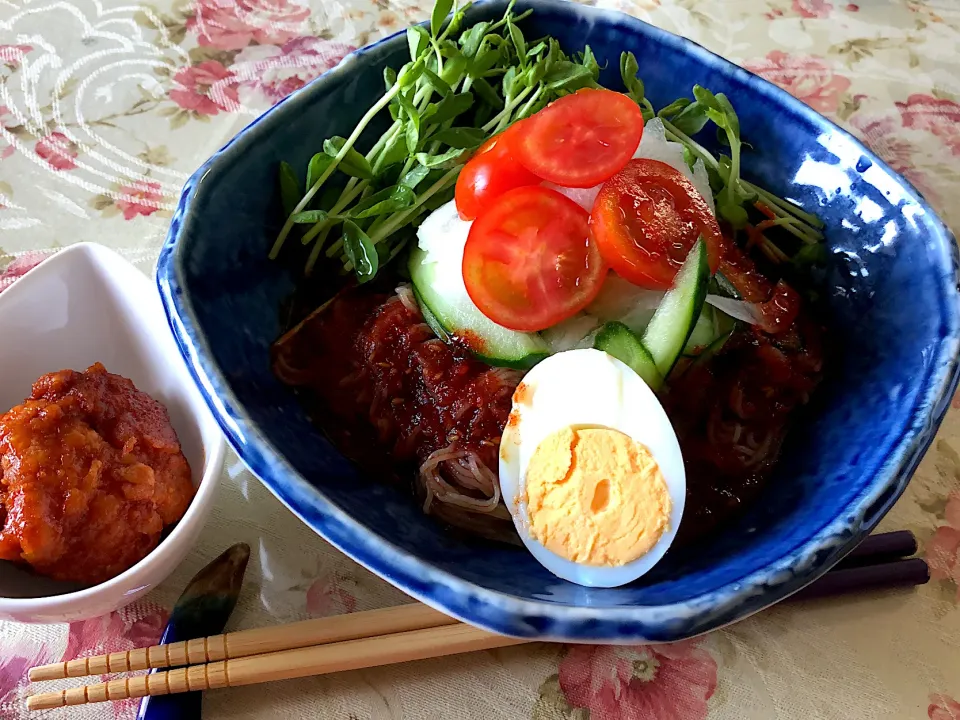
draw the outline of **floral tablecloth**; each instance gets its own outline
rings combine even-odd
[[[343,54],[428,15],[426,0],[247,0],[0,0],[0,290],[60,246],[83,240],[104,242],[150,273],[182,183],[200,163],[259,112],[336,63]],[[782,606],[707,637],[668,646],[606,647],[529,646],[259,687],[208,693],[206,718],[479,718],[689,720],[720,718],[743,720],[854,718],[960,720],[960,413],[953,409],[904,497],[884,521],[882,529],[909,528],[919,536],[934,579],[919,590]],[[942,0],[595,0],[687,36],[782,86],[866,140],[881,157],[918,187],[960,233],[960,2]],[[228,545],[243,540],[254,549],[245,587],[230,628],[244,628],[402,603],[407,598],[335,551],[300,523],[233,458],[228,462],[214,512],[199,545],[174,576],[142,602],[100,619],[60,626],[0,625],[0,718],[25,719],[23,674],[28,665],[146,645],[158,637],[173,602],[188,579]],[[136,702],[43,712],[47,718],[134,718]]]

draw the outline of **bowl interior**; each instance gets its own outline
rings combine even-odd
[[[757,609],[813,579],[873,526],[899,495],[941,412],[952,374],[957,332],[954,251],[951,236],[910,187],[846,134],[773,87],[691,44],[626,17],[560,2],[536,2],[536,13],[522,25],[527,37],[554,35],[570,53],[589,43],[605,68],[602,82],[617,89],[620,50],[633,50],[642,61],[641,76],[654,105],[662,107],[698,83],[729,96],[739,112],[743,137],[756,145],[744,158],[744,176],[800,203],[826,221],[830,271],[825,279],[832,360],[827,377],[807,415],[789,437],[777,472],[757,504],[706,546],[672,554],[639,582],[617,589],[587,589],[560,581],[541,567],[526,551],[455,538],[424,515],[405,493],[358,474],[313,427],[292,394],[271,375],[268,349],[280,331],[279,305],[295,286],[288,270],[264,257],[278,228],[277,163],[284,159],[301,169],[330,134],[348,135],[364,111],[382,93],[382,66],[400,67],[408,49],[402,37],[369,48],[264,116],[198,174],[181,226],[176,220],[167,245],[173,294],[195,323],[197,345],[223,377],[224,424],[256,473],[317,530],[389,579],[456,612],[499,629],[525,634],[543,632],[534,613],[517,624],[501,624],[496,611],[485,612],[469,593],[440,597],[406,560],[411,556],[473,586],[547,605],[602,609],[717,602],[711,595],[762,574],[779,590],[753,592],[750,599],[711,620],[714,625]],[[296,472],[243,450],[267,443],[280,453]],[[346,516],[390,545],[376,547],[343,527]],[[492,2],[475,7],[472,19],[500,16],[504,3]],[[233,414],[248,414],[250,423],[232,423]],[[402,551],[385,559],[383,547]],[[613,638],[616,627],[596,631]],[[303,484],[297,473],[322,494]]]
[[[194,486],[199,486],[208,462],[206,447],[214,451],[222,441],[217,427],[192,384],[165,326],[159,298],[152,283],[141,272],[110,251],[90,244],[71,247],[47,260],[0,295],[0,335],[17,340],[0,344],[0,408],[5,410],[23,401],[29,394],[33,382],[42,374],[68,368],[80,371],[99,361],[111,372],[130,378],[139,389],[148,393],[166,407],[192,470]],[[8,562],[0,562],[0,598],[32,598],[73,592],[84,586],[37,576]]]

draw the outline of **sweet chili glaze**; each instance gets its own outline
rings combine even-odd
[[[108,373],[99,362],[83,372],[65,370],[42,376],[34,384],[29,398],[0,417],[0,559],[30,564],[36,572],[61,580],[92,584],[114,577],[145,557],[159,542],[163,529],[181,519],[194,494],[190,470],[165,408],[124,377]]]
[[[485,468],[497,468],[499,439],[511,408],[511,396],[519,376],[512,372],[494,368],[472,358],[468,351],[457,343],[447,344],[435,337],[412,299],[355,288],[342,291],[325,307],[307,318],[273,345],[273,371],[283,382],[307,391],[314,419],[346,455],[363,467],[382,475],[416,477],[420,467],[420,497],[427,493],[427,510],[452,523],[488,536],[501,536],[502,527],[490,533],[490,521],[481,521],[472,510],[487,515],[500,506],[495,474],[486,482],[468,477],[449,494],[449,488],[459,477],[434,479],[422,470],[433,458],[450,456],[449,462],[463,461],[464,473],[472,458]],[[506,528],[510,517],[504,511],[492,516]],[[455,495],[453,503],[443,503],[446,494]],[[433,496],[442,502],[430,503]]]

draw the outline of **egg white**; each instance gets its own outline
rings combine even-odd
[[[628,366],[604,352],[592,349],[577,349],[552,355],[533,368],[522,381],[526,388],[519,396],[530,403],[513,404],[517,419],[508,423],[501,440],[499,471],[501,492],[523,543],[540,563],[558,577],[584,586],[613,587],[632,582],[650,570],[663,556],[674,540],[683,515],[686,491],[685,469],[678,441],[669,419],[653,392]],[[523,499],[527,470],[534,451],[549,434],[570,426],[600,426],[618,430],[646,446],[658,464],[666,483],[672,505],[668,528],[651,550],[638,559],[619,567],[602,567],[575,563],[549,550],[530,535],[528,510]]]

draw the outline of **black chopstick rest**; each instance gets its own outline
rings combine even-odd
[[[839,570],[890,561],[914,555],[918,549],[918,543],[912,532],[904,530],[870,535],[841,561],[834,569]]]
[[[804,600],[845,595],[868,590],[921,585],[929,582],[929,570],[925,561],[919,557],[867,566],[832,570],[807,587],[794,594],[791,599]]]
[[[250,553],[250,547],[245,543],[237,543],[229,548],[194,576],[175,605],[160,642],[166,644],[208,636],[222,633],[228,619],[237,603]],[[144,697],[139,706],[137,720],[200,720],[202,710],[201,691]]]

